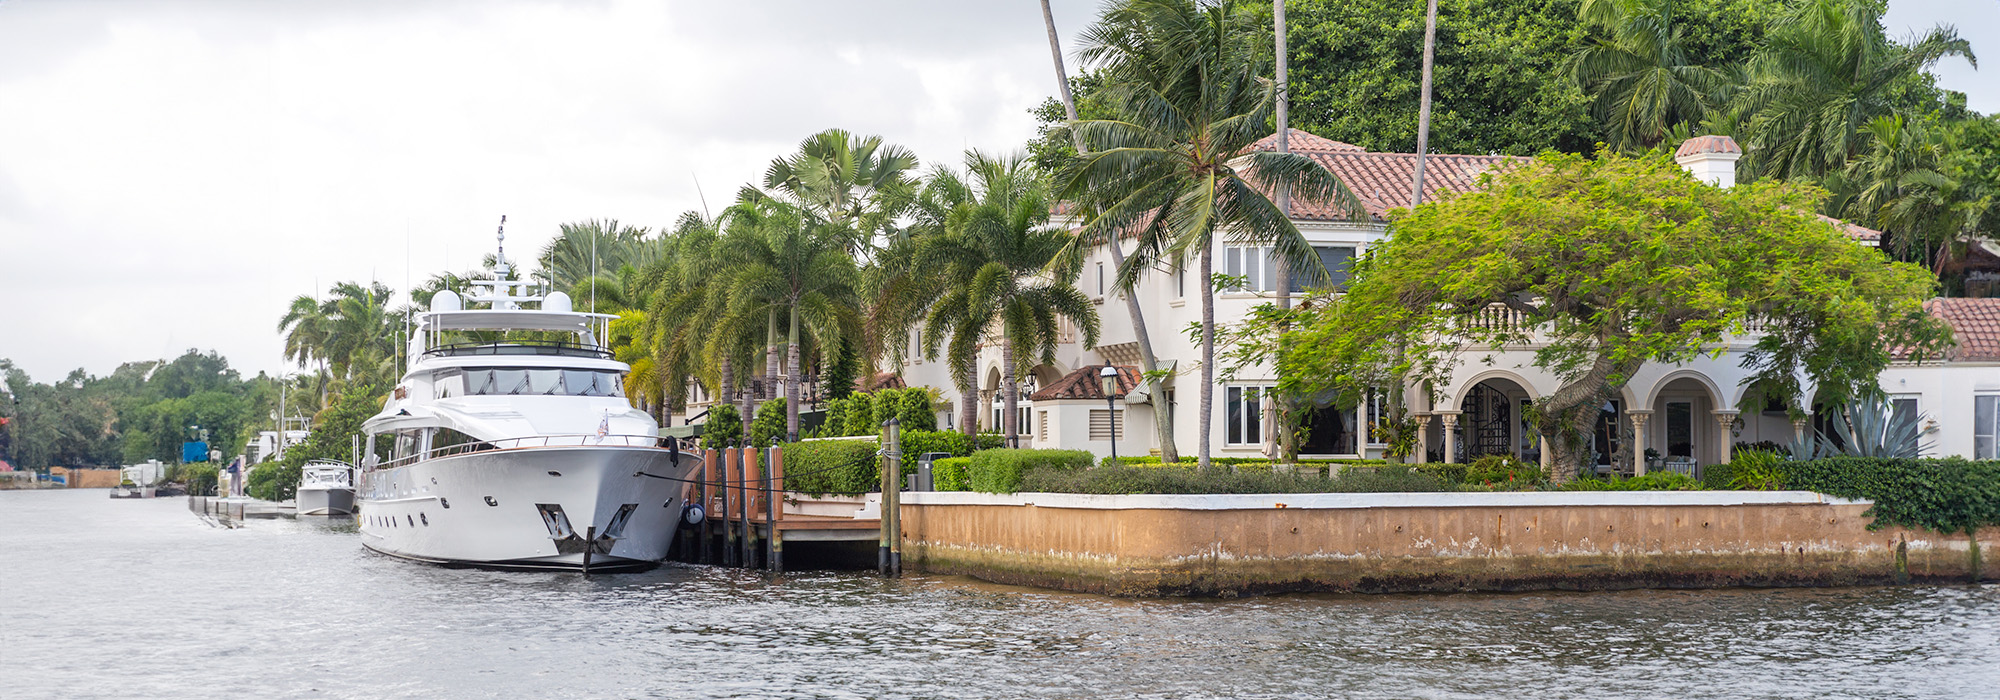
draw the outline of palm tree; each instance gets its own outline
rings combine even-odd
[[[1159,370],[1142,307],[1135,295],[1124,293],[1123,297],[1134,332],[1135,342],[1140,353],[1142,375],[1154,404],[1153,416],[1162,463],[1178,463],[1179,454],[1175,443],[1172,416],[1168,409],[1164,386],[1165,374]],[[1060,41],[1048,0],[1042,0],[1042,8],[1051,50],[1052,59],[1066,116],[1072,124],[1077,121],[1077,110],[1064,64]],[[1122,268],[1124,261],[1122,245],[1109,238],[1107,248],[1114,266]],[[1088,149],[1080,134],[1072,128],[1070,134],[1077,153],[1087,155]],[[1277,0],[1281,12],[1283,0]],[[1289,301],[1281,296],[1281,304]],[[1281,118],[1279,128],[1285,128]],[[1283,276],[1289,280],[1289,273]]]
[[[1894,113],[1896,94],[1933,63],[1946,56],[1962,56],[1977,66],[1970,45],[1951,27],[1943,24],[1905,42],[1891,42],[1882,31],[1880,3],[1869,0],[1806,0],[1769,31],[1765,50],[1752,62],[1753,82],[1745,91],[1746,166],[1767,177],[1821,176],[1838,171],[1865,148],[1864,126],[1876,118]]]
[[[856,329],[860,271],[847,251],[848,237],[807,210],[770,199],[739,204],[728,213],[729,233],[724,242],[729,267],[728,284],[731,315],[741,318],[760,312],[772,319],[784,315],[785,370],[768,372],[771,381],[782,375],[785,386],[788,441],[798,440],[799,383],[803,368],[801,354],[802,333],[809,333],[819,347],[837,348],[845,330]]]
[[[1071,233],[1046,226],[1051,204],[1041,178],[1022,153],[997,159],[972,150],[965,155],[970,183],[954,183],[971,196],[950,210],[943,233],[918,240],[916,267],[936,270],[945,290],[926,317],[921,338],[925,354],[934,360],[948,339],[946,354],[960,381],[966,416],[975,415],[976,378],[975,365],[978,349],[986,334],[997,326],[1002,337],[1003,430],[1009,445],[1018,445],[1018,376],[1029,367],[1022,360],[1038,356],[1042,363],[1053,362],[1060,335],[1059,317],[1083,329],[1086,347],[1097,344],[1098,323],[1092,303],[1073,284],[1082,262]]]
[[[616,275],[627,269],[634,271],[644,269],[664,253],[661,237],[651,236],[651,230],[622,225],[616,219],[594,220],[560,224],[560,234],[543,247],[539,256],[540,274],[552,287],[573,290],[570,296],[583,303],[594,301],[600,288],[589,283],[592,277],[609,274]]]
[[[824,221],[852,233],[851,250],[871,246],[874,237],[887,230],[908,204],[915,188],[907,174],[920,165],[914,154],[900,145],[885,145],[880,136],[857,136],[841,129],[829,129],[802,140],[796,154],[773,160],[766,173],[763,187],[782,194],[793,204],[819,215]],[[746,187],[739,198],[755,199],[764,193]]]
[[[318,364],[317,380],[320,403],[324,405],[326,398],[328,374],[326,350],[329,343],[328,330],[329,323],[319,301],[310,295],[299,295],[292,300],[278,326],[278,330],[285,335],[284,357],[295,362],[302,368],[314,363]]]
[[[1871,146],[1869,152],[1850,162],[1840,177],[1855,193],[1845,205],[1845,215],[1885,230],[1884,247],[1902,258],[1924,262],[1942,276],[1960,256],[1967,240],[1979,237],[1983,218],[1990,212],[1996,195],[1987,179],[1976,172],[1975,156],[1961,144],[1962,124],[1937,124],[1924,120],[1907,120],[1900,116],[1887,116],[1871,121],[1864,131]]]
[[[1577,19],[1594,30],[1584,48],[1570,58],[1566,66],[1579,87],[1594,97],[1594,110],[1605,126],[1609,146],[1627,152],[1644,151],[1661,142],[1676,124],[1702,122],[1710,108],[1709,94],[1725,81],[1717,71],[1691,62],[1686,49],[1686,30],[1674,15],[1678,0],[1583,0]]]
[[[1228,241],[1266,243],[1296,270],[1326,282],[1314,250],[1265,192],[1287,189],[1295,199],[1336,202],[1351,212],[1363,211],[1353,193],[1311,159],[1300,154],[1251,151],[1250,146],[1271,131],[1276,86],[1256,72],[1258,28],[1233,2],[1201,3],[1191,0],[1123,0],[1110,7],[1083,36],[1083,59],[1108,76],[1110,96],[1122,115],[1120,119],[1079,121],[1076,127],[1092,150],[1077,161],[1066,180],[1065,195],[1076,200],[1089,195],[1102,205],[1086,224],[1085,237],[1104,240],[1132,231],[1139,245],[1118,270],[1118,287],[1129,293],[1143,272],[1164,261],[1178,266],[1191,256],[1198,259],[1202,293],[1200,424],[1200,465],[1210,466],[1215,333],[1213,254],[1218,232]]]

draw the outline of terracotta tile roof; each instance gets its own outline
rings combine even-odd
[[[899,389],[907,387],[903,378],[893,372],[880,372],[868,377],[857,377],[855,389],[863,391],[871,391],[879,389]]]
[[[1851,238],[1859,241],[1880,242],[1882,233],[1880,231],[1872,229],[1821,214],[1815,214],[1819,219],[1833,224],[1844,232]]]
[[[1363,153],[1365,149],[1359,146],[1329,139],[1298,129],[1288,129],[1287,147],[1290,152],[1299,153],[1326,152],[1342,152]],[[1277,135],[1275,133],[1256,142],[1248,148],[1252,151],[1275,151],[1277,147]]]
[[[1360,152],[1315,152],[1307,154],[1347,185],[1361,201],[1371,218],[1382,220],[1391,209],[1408,207],[1415,168],[1415,154]],[[1512,156],[1488,156],[1433,154],[1425,157],[1425,202],[1436,201],[1443,192],[1465,192],[1477,188],[1479,176],[1487,172],[1525,162],[1527,158]],[[1340,220],[1346,218],[1333,203],[1295,200],[1292,206],[1293,218],[1301,220]]]
[[[1031,401],[1074,399],[1105,399],[1100,384],[1099,373],[1105,365],[1090,365],[1075,370],[1029,397]],[[1119,394],[1129,394],[1139,384],[1140,372],[1135,366],[1116,366],[1120,383]]]
[[[1957,347],[1950,353],[1951,359],[1959,361],[2000,361],[2000,298],[1934,298],[1925,303],[1925,310],[1953,327]]]
[[[1739,154],[1744,153],[1739,145],[1730,137],[1717,135],[1705,135],[1691,138],[1681,144],[1675,154],[1676,158],[1699,154],[1712,153]]]

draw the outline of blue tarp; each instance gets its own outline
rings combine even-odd
[[[185,463],[195,463],[208,461],[209,451],[207,443],[202,441],[183,442],[181,461]]]

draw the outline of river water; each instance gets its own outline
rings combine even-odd
[[[118,502],[91,491],[0,491],[0,518],[11,534],[0,542],[0,698],[448,698],[452,697],[1205,698],[1741,697],[1746,698],[2000,698],[2000,586],[1376,596],[1279,596],[1233,600],[1129,600],[992,585],[965,578],[915,576],[890,582],[862,572],[760,573],[672,564],[647,573],[596,576],[445,569],[396,560],[363,551],[350,522],[315,518],[260,520],[226,529],[189,512],[181,498]]]

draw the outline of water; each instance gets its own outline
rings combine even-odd
[[[0,546],[0,698],[180,697],[309,698],[567,697],[1087,698],[1499,697],[1994,698],[2000,689],[2000,586],[1400,596],[1283,596],[1229,600],[1125,600],[992,585],[961,578],[913,577],[894,582],[851,571],[781,575],[672,565],[651,572],[595,577],[435,568],[366,553],[348,523],[313,519],[252,521],[240,529],[219,528],[188,512],[182,499],[115,501],[96,491],[0,492],[0,518],[10,529]]]

